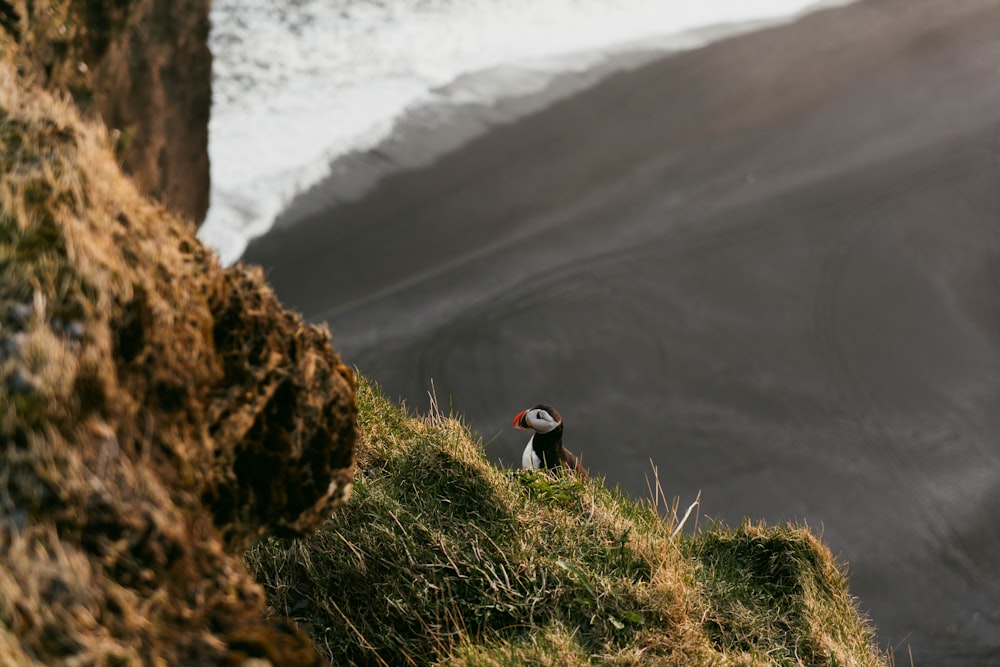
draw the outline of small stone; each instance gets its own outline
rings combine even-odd
[[[25,510],[18,508],[13,508],[5,517],[9,531],[12,527],[14,531],[20,532],[25,530],[28,524],[28,515]]]
[[[85,333],[85,329],[84,325],[81,321],[75,320],[65,325],[64,330],[67,335],[72,338],[79,341],[84,339]]]
[[[27,333],[20,332],[9,335],[4,342],[4,349],[9,356],[17,355],[27,342],[29,337]]]
[[[17,367],[11,376],[8,381],[9,390],[15,394],[32,392],[36,389],[35,380],[29,372],[24,367]]]
[[[29,323],[33,314],[33,309],[31,305],[23,303],[16,303],[9,309],[9,315],[13,322],[22,327],[26,327]]]

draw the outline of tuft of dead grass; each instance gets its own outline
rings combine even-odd
[[[358,391],[359,418],[358,471],[353,501],[303,540],[266,540],[247,552],[248,567],[264,586],[274,615],[296,620],[334,664],[488,666],[517,665],[886,665],[874,643],[873,630],[858,613],[840,568],[823,544],[804,527],[748,524],[733,530],[717,526],[671,537],[678,521],[678,504],[661,516],[659,495],[639,503],[597,481],[543,472],[498,469],[486,460],[481,442],[459,421],[433,408],[429,415],[412,416],[382,396],[375,386],[362,381]]]

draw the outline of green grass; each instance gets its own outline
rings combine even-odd
[[[307,540],[265,540],[247,553],[247,565],[266,589],[273,612],[296,620],[334,664],[385,665],[582,665],[586,664],[883,665],[888,661],[875,647],[873,629],[858,613],[841,570],[822,543],[804,527],[747,524],[737,529],[715,527],[670,540],[676,513],[664,519],[651,503],[636,502],[597,480],[496,468],[485,459],[481,444],[460,421],[436,413],[411,417],[363,381],[358,392],[361,433],[353,498]]]

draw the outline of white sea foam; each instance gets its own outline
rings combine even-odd
[[[639,43],[649,50],[663,37],[662,49],[695,44],[666,39],[696,28],[723,23],[789,18],[814,5],[813,0],[481,0],[213,0],[210,44],[214,55],[214,100],[210,126],[211,206],[199,237],[218,250],[225,264],[238,260],[250,239],[267,231],[290,199],[329,174],[332,161],[346,153],[368,149],[387,137],[402,114],[430,103],[491,104],[505,97],[536,93],[561,73],[605,65],[611,54],[633,48]],[[478,85],[468,74],[491,71]],[[462,76],[466,86],[446,88]]]

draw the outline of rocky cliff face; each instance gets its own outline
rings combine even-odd
[[[16,63],[23,76],[51,90],[67,91],[85,114],[100,117],[114,133],[119,160],[144,194],[154,197],[178,215],[200,224],[207,212],[209,192],[208,127],[211,99],[211,55],[207,47],[209,0],[52,0],[45,2],[24,0],[0,0],[0,49],[4,59]]]
[[[93,107],[109,127],[121,132],[121,155],[124,169],[133,176],[142,191],[164,203],[172,211],[199,223],[204,219],[209,202],[208,126],[211,102],[211,56],[207,45],[209,0],[144,0],[136,5],[124,31],[95,66]]]
[[[327,331],[306,325],[282,308],[258,271],[239,266],[224,271],[194,236],[191,226],[142,196],[118,168],[111,138],[101,124],[82,121],[73,106],[25,82],[9,67],[0,63],[0,325],[0,664],[270,664],[309,665],[321,662],[312,646],[292,625],[263,620],[264,596],[242,566],[242,549],[263,534],[302,535],[344,501],[352,484],[355,416],[353,377],[330,346]]]

